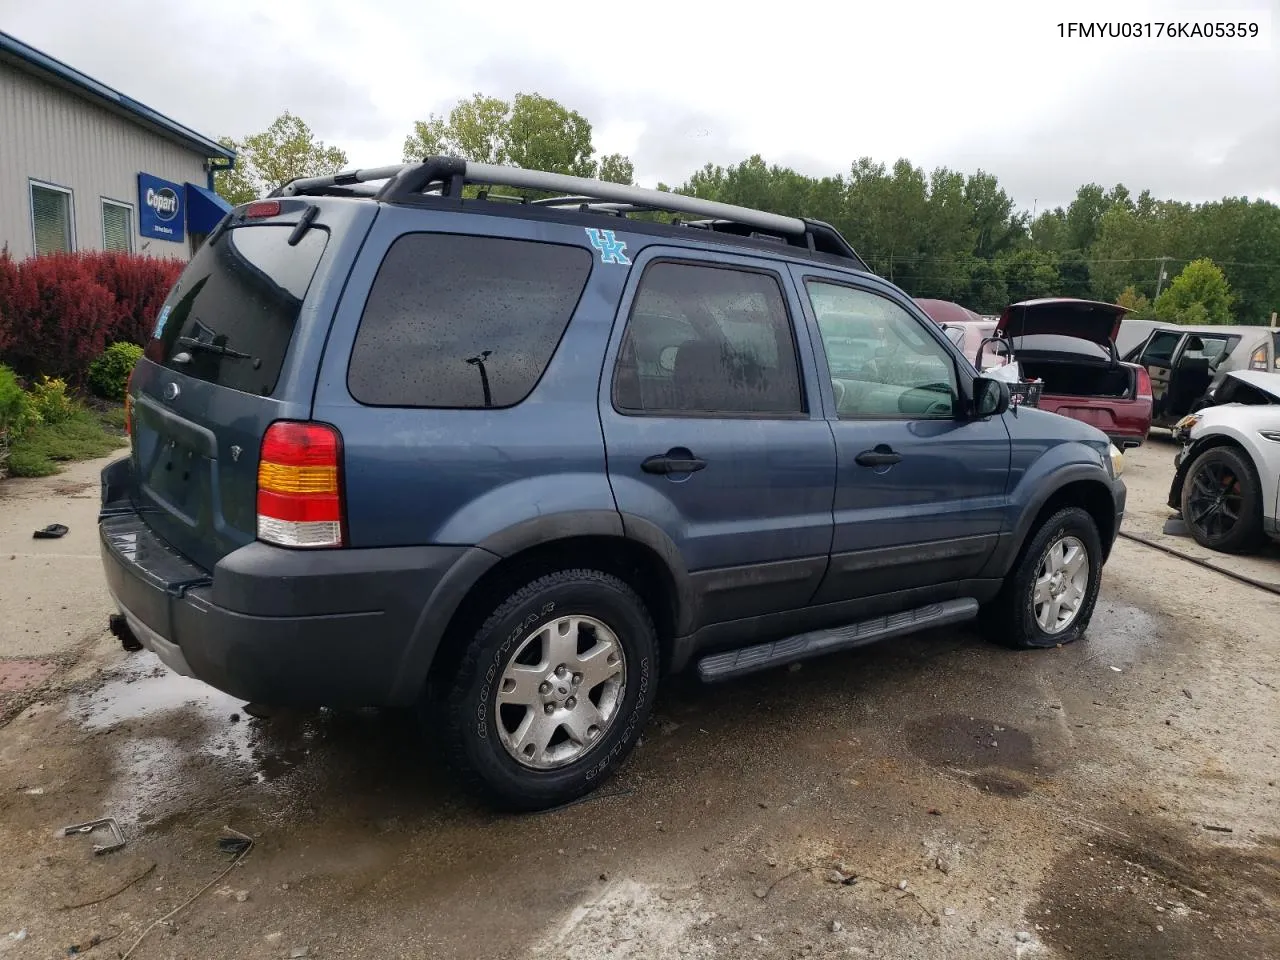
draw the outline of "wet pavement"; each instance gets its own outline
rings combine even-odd
[[[387,711],[246,714],[243,703],[167,671],[148,653],[125,654],[108,638],[92,642],[78,666],[0,731],[0,958],[121,957],[158,917],[132,958],[434,957],[453,958],[911,957],[1276,958],[1280,953],[1280,677],[1274,597],[1223,578],[1208,593],[1188,588],[1212,574],[1122,540],[1104,576],[1103,598],[1088,637],[1067,649],[1016,653],[993,646],[972,630],[940,630],[713,687],[686,676],[667,681],[640,747],[615,778],[584,802],[536,816],[495,815],[462,790],[414,716]],[[117,817],[129,842],[123,851],[94,857],[89,837],[57,837],[58,827],[107,815]],[[240,866],[216,844],[231,828],[255,839]]]

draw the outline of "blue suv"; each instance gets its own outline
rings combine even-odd
[[[989,634],[1019,648],[1071,643],[1087,628],[1125,503],[1121,455],[1096,428],[1010,403],[1008,384],[982,377],[902,291],[872,274],[839,233],[826,224],[618,184],[431,157],[422,163],[296,181],[229,214],[197,253],[164,304],[128,392],[132,453],[102,473],[101,550],[122,636],[140,641],[174,670],[267,706],[421,706],[434,735],[446,738],[457,765],[498,804],[530,810],[564,803],[596,787],[632,749],[651,710],[659,677],[692,665],[709,682],[919,630],[981,617]]]

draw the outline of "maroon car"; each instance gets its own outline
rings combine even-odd
[[[1102,429],[1120,449],[1139,446],[1146,438],[1152,422],[1152,392],[1150,379],[1145,367],[1120,361],[1114,344],[1126,308],[1115,304],[1068,298],[1047,298],[1019,302],[1006,308],[996,325],[996,340],[985,342],[981,356],[993,351],[1010,352],[1020,366],[1023,379],[1043,382],[1039,408],[1076,419]]]

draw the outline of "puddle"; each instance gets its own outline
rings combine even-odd
[[[107,803],[120,820],[145,822],[162,818],[168,805],[181,803],[183,792],[192,793],[194,784],[214,767],[229,764],[243,775],[217,778],[224,785],[269,784],[297,769],[309,753],[314,733],[308,722],[292,715],[274,717],[269,724],[244,714],[243,702],[196,680],[170,672],[150,653],[138,652],[127,667],[90,692],[71,697],[67,713],[80,727],[98,734],[123,733],[106,741],[114,757],[116,777]],[[206,793],[217,784],[197,788]]]
[[[1091,624],[1084,638],[1073,646],[1091,660],[1123,667],[1133,664],[1145,646],[1168,638],[1170,631],[1160,617],[1134,605],[1099,599]],[[1206,612],[1215,612],[1212,604],[1206,601]]]

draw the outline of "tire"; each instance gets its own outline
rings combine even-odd
[[[1056,512],[1035,531],[1020,553],[997,598],[984,610],[983,621],[988,633],[1004,645],[1019,649],[1041,649],[1066,645],[1080,638],[1087,629],[1095,608],[1101,581],[1103,551],[1096,523],[1087,511],[1078,507],[1066,507]],[[1055,619],[1053,629],[1045,629],[1036,613],[1057,600],[1051,592],[1046,601],[1038,590],[1060,588],[1061,596],[1068,599],[1078,593],[1073,615],[1065,622]],[[1062,579],[1054,582],[1052,564],[1063,558],[1063,552],[1056,552],[1052,561],[1049,552],[1065,550],[1068,558],[1076,548],[1082,550],[1087,567],[1083,576],[1073,576],[1069,565],[1061,571]],[[1044,579],[1048,573],[1048,583],[1038,583]]]
[[[472,786],[497,807],[519,811],[542,810],[572,801],[594,790],[609,777],[634,748],[652,709],[658,680],[658,639],[649,611],[636,592],[618,578],[595,570],[575,569],[546,574],[513,593],[492,612],[471,641],[449,689],[443,709],[450,757]]]
[[[1217,446],[1203,452],[1189,466],[1183,483],[1180,506],[1183,519],[1197,543],[1212,550],[1234,554],[1245,553],[1260,547],[1265,539],[1262,521],[1261,485],[1257,472],[1248,456],[1234,446]],[[1214,500],[1218,505],[1205,514],[1207,500]],[[1235,514],[1234,520],[1230,519],[1232,510]]]

